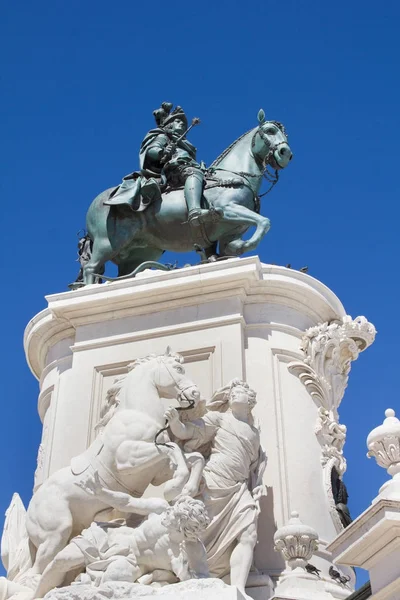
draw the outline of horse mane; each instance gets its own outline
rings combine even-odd
[[[137,367],[148,362],[149,362],[154,359],[157,358],[157,355],[153,353],[145,357],[136,359],[127,365],[127,371],[129,372],[133,370]]]
[[[127,374],[123,374],[115,379],[110,389],[107,391],[106,400],[100,412],[100,418],[94,428],[96,432],[100,432],[107,424],[111,419],[117,410],[120,404],[120,399],[119,394],[126,380]],[[129,373],[137,367],[158,358],[158,355],[153,353],[144,357],[136,359],[127,365],[127,373]],[[176,353],[169,353],[171,354],[161,356],[172,358],[182,363],[183,359],[182,356]]]
[[[145,357],[136,359],[127,365],[128,372],[132,371],[132,370],[141,365],[151,361],[160,357],[161,358],[165,357],[168,358],[172,358],[181,363],[183,362],[182,356],[177,353],[170,352],[169,354],[165,354],[157,355],[153,353]]]
[[[111,419],[119,407],[120,401],[119,394],[123,386],[126,379],[126,374],[124,374],[115,379],[111,387],[107,392],[105,404],[103,406],[100,413],[100,418],[94,428],[97,433],[104,429],[104,428]],[[127,365],[127,371],[128,373],[136,367],[149,361],[157,357],[154,353],[143,358],[136,359]]]
[[[107,392],[106,401],[100,412],[100,418],[94,428],[97,433],[103,429],[111,419],[113,415],[114,415],[120,404],[119,393],[122,387],[126,377],[126,375],[122,375],[115,379],[112,386]]]
[[[229,147],[224,150],[213,162],[210,166],[210,167],[214,167],[218,165],[229,153],[236,145],[238,143],[248,134],[255,128],[252,128],[244,133],[238,138],[235,141],[231,143]]]

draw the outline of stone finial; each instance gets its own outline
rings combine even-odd
[[[367,457],[374,457],[379,466],[387,469],[388,473],[393,476],[400,472],[400,421],[395,415],[394,409],[386,409],[385,414],[386,418],[382,424],[370,432],[367,439],[368,452]]]
[[[367,455],[369,458],[374,457],[378,465],[386,469],[393,479],[384,484],[380,490],[381,495],[384,490],[386,496],[395,499],[400,499],[400,421],[395,415],[394,409],[388,409],[384,412],[386,417],[383,424],[372,430],[367,439],[368,452]]]
[[[304,569],[306,565],[311,558],[313,554],[318,548],[318,533],[312,528],[303,524],[297,512],[293,510],[288,524],[278,529],[274,536],[275,550],[280,551],[292,570],[299,567]]]

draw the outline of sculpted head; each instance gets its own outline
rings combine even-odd
[[[128,366],[128,371],[143,367],[143,376],[146,376],[144,371],[151,371],[151,375],[153,379],[160,396],[167,399],[177,399],[181,406],[185,408],[195,406],[200,398],[200,391],[195,383],[185,376],[185,370],[183,364],[184,360],[182,356],[172,352],[170,347],[168,346],[164,354],[159,355],[151,354],[144,358],[137,359]]]
[[[256,404],[256,392],[251,388],[250,388],[246,382],[238,380],[234,380],[231,385],[231,388],[229,398],[229,404],[231,408],[235,405],[244,405],[248,406],[250,411],[253,409]]]
[[[226,386],[215,392],[211,400],[207,405],[207,409],[221,412],[225,412],[228,410],[246,410],[250,413],[256,404],[256,393],[244,380],[234,379]]]
[[[168,131],[170,133],[180,136],[185,132],[186,128],[185,123],[182,119],[178,118],[176,118],[171,122],[164,127],[164,129]]]
[[[188,127],[188,121],[185,113],[181,106],[177,106],[172,110],[173,103],[163,102],[160,108],[154,111],[153,114],[155,118],[157,126],[172,134],[180,136],[185,132]]]
[[[159,391],[162,396],[168,399],[175,399],[177,398],[182,407],[188,407],[196,405],[200,398],[200,391],[195,383],[185,376],[185,370],[183,364],[184,360],[182,356],[176,353],[172,353],[169,345],[164,354],[158,357],[159,367],[158,375],[156,379],[156,384]]]
[[[287,138],[287,134],[283,124],[276,121],[266,121],[264,112],[261,108],[258,114],[259,127],[253,139],[253,145],[252,150],[254,155],[264,162],[270,164],[274,169],[279,170],[285,168],[289,163],[293,156]]]
[[[191,540],[196,540],[207,527],[210,522],[204,503],[189,496],[185,496],[178,499],[176,503],[165,511],[162,519],[162,523],[166,528],[183,534],[184,538]]]

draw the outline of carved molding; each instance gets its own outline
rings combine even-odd
[[[323,468],[322,477],[330,514],[337,532],[342,531],[343,526],[337,510],[332,487],[332,471],[334,467],[341,479],[346,469],[346,460],[343,454],[343,448],[346,438],[346,427],[338,423],[338,409],[347,385],[352,361],[357,359],[360,353],[373,343],[376,333],[375,327],[364,317],[354,319],[347,315],[340,320],[320,324],[307,330],[302,339],[301,349],[304,354],[304,360],[291,362],[288,366],[289,371],[298,377],[319,409],[315,429],[315,433],[321,447],[321,463]]]
[[[332,519],[335,528],[337,533],[340,533],[344,528],[337,509],[332,487],[332,471],[335,467],[337,470],[337,459],[332,457],[326,464],[323,469],[323,482],[324,488],[328,502],[329,513]]]
[[[40,414],[43,415],[43,424],[41,441],[38,449],[37,460],[37,466],[34,475],[34,491],[36,491],[45,480],[48,477],[50,465],[52,438],[51,432],[52,433],[54,425],[54,417],[55,413],[54,404],[54,393],[55,387],[53,384],[39,396],[39,405],[42,409]]]
[[[304,354],[304,360],[291,362],[288,366],[289,371],[297,376],[306,388],[317,406],[333,412],[333,417],[337,418],[337,410],[343,397],[347,384],[352,361],[356,360],[361,352],[373,343],[376,333],[375,327],[364,317],[360,316],[354,320],[347,314],[341,321],[326,322],[308,329],[303,337],[301,348]]]
[[[333,412],[321,407],[318,410],[318,416],[315,428],[315,433],[321,447],[321,462],[323,469],[323,482],[324,488],[328,502],[328,508],[336,530],[338,533],[343,530],[343,526],[336,508],[336,504],[332,488],[332,471],[334,467],[341,478],[347,467],[346,460],[343,454],[343,449],[346,439],[347,426],[339,424],[333,416]]]
[[[315,428],[315,434],[321,446],[322,451],[321,460],[321,464],[325,467],[332,459],[340,476],[346,471],[346,460],[343,454],[343,447],[345,443],[347,429],[345,425],[340,425],[334,417],[332,412],[320,407],[318,410],[318,416]]]

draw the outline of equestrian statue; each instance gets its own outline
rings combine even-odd
[[[178,106],[172,109],[172,104],[165,102],[153,113],[157,126],[148,132],[141,145],[139,157],[140,170],[127,175],[119,186],[107,189],[95,198],[88,210],[86,224],[87,234],[80,244],[85,250],[85,256],[80,256],[81,270],[74,287],[95,283],[104,272],[106,262],[111,261],[118,265],[118,276],[128,277],[142,265],[149,265],[158,260],[164,251],[187,252],[195,249],[208,258],[236,256],[255,249],[270,228],[270,220],[260,214],[260,189],[264,176],[274,185],[278,179],[278,172],[287,166],[292,157],[284,126],[276,121],[266,121],[263,109],[258,112],[258,126],[245,133],[232,143],[208,168],[196,159],[196,149],[186,137],[189,131],[201,121],[195,117],[189,127],[188,120],[182,108]],[[241,237],[251,226],[255,226],[255,232],[247,241]],[[268,172],[268,166],[275,170],[275,174]]]

